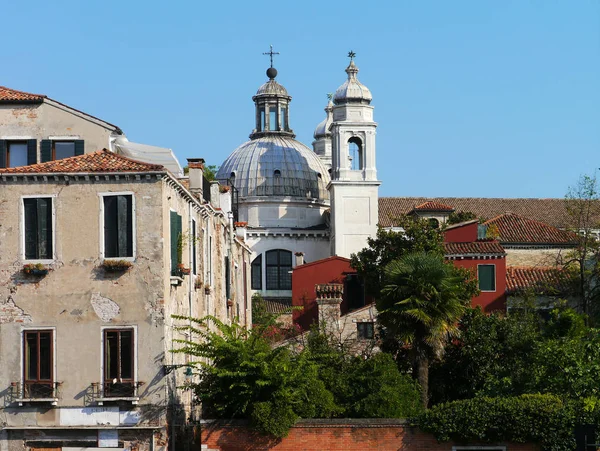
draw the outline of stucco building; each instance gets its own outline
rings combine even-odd
[[[30,103],[6,102],[1,105],[0,139],[6,168],[0,168],[0,415],[0,450],[7,451],[41,448],[110,449],[178,449],[188,441],[184,431],[196,414],[191,392],[179,388],[194,377],[185,367],[187,357],[170,352],[179,346],[174,340],[192,338],[175,329],[184,322],[173,320],[172,315],[201,317],[209,314],[227,322],[237,317],[242,324],[251,325],[249,290],[250,250],[234,233],[230,208],[230,192],[220,192],[218,184],[205,182],[201,160],[192,160],[190,179],[183,181],[162,164],[138,161],[108,150],[94,149],[123,134],[115,127],[74,110],[68,112],[37,98]],[[27,166],[12,167],[21,142],[25,142],[32,155]],[[45,141],[51,141],[50,159],[43,156]]]

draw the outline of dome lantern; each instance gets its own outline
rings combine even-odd
[[[250,136],[251,139],[255,139],[265,136],[283,136],[296,137],[289,125],[289,105],[291,98],[285,88],[275,80],[278,73],[273,66],[273,55],[278,55],[280,52],[273,52],[272,45],[269,52],[262,53],[270,56],[271,64],[266,73],[269,80],[260,87],[257,92],[252,98],[255,103],[256,115],[255,121],[256,125]]]

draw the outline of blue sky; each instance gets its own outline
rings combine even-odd
[[[590,173],[600,166],[600,7],[598,0],[432,1],[227,1],[59,1],[13,1],[3,5],[3,52],[0,85],[43,94],[120,126],[132,141],[173,148],[178,158],[203,157],[209,163],[218,164],[247,138],[253,127],[254,109],[251,97],[264,81],[269,59],[261,54],[272,44],[281,54],[275,61],[279,80],[293,97],[289,120],[299,139],[310,147],[315,126],[323,119],[327,95],[345,81],[346,53],[355,50],[360,80],[372,90],[378,127],[377,160],[382,196],[562,197],[581,173]]]

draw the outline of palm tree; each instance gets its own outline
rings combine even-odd
[[[429,361],[442,355],[446,341],[458,332],[457,323],[470,304],[470,298],[464,288],[464,276],[457,272],[453,265],[445,262],[442,256],[433,253],[415,252],[393,261],[385,267],[385,279],[381,298],[377,301],[378,321],[394,338],[410,347],[418,381],[421,386],[423,407],[427,408],[428,394]]]

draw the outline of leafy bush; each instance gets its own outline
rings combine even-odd
[[[574,406],[564,402],[559,397],[552,395],[523,395],[518,397],[498,398],[484,397],[452,402],[438,405],[425,412],[419,419],[419,424],[422,430],[433,433],[439,441],[451,440],[477,442],[535,442],[541,444],[544,449],[554,451],[573,450],[575,445],[573,434],[576,418]]]

